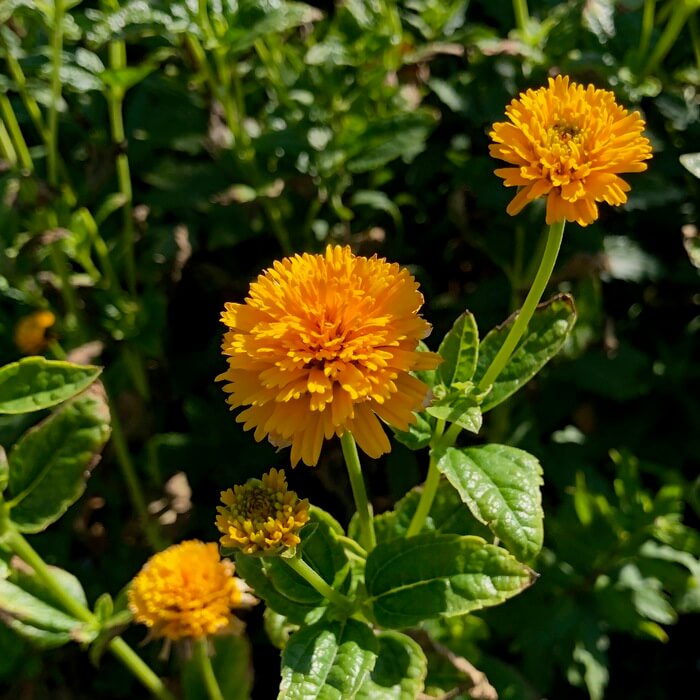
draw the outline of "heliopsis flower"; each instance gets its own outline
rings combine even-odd
[[[47,346],[48,342],[46,335],[47,329],[54,325],[56,319],[53,313],[47,310],[38,310],[20,319],[16,325],[14,331],[14,341],[19,350],[25,354],[30,355],[38,354]]]
[[[284,470],[277,471],[273,468],[259,480],[251,479],[244,485],[237,485],[233,488],[221,493],[221,500],[226,505],[217,507],[216,526],[223,535],[220,539],[221,544],[226,547],[241,549],[246,554],[271,555],[295,546],[300,543],[299,530],[309,521],[309,502],[305,499],[300,501],[295,491],[288,491]]]
[[[506,114],[510,121],[495,123],[490,134],[494,142],[490,147],[490,154],[515,166],[497,169],[494,173],[504,179],[504,185],[521,187],[506,210],[511,216],[519,213],[527,203],[540,197],[547,198],[546,222],[575,221],[584,227],[598,218],[598,201],[618,206],[626,202],[630,187],[618,174],[644,171],[648,167],[644,161],[652,157],[650,141],[642,134],[645,124],[637,111],[630,113],[616,103],[612,92],[570,82],[568,77],[549,78],[549,87],[524,92],[506,108]]]
[[[229,560],[221,560],[216,544],[190,540],[170,547],[152,556],[133,580],[128,593],[129,607],[136,621],[150,627],[151,635],[173,641],[185,638],[200,638],[216,634],[240,632],[243,623],[232,613],[234,609],[250,606],[256,602],[245,583],[234,575],[235,567]]]
[[[401,430],[407,430],[428,394],[428,387],[408,372],[434,368],[441,360],[437,354],[417,351],[417,343],[430,332],[430,325],[418,315],[423,299],[415,280],[406,270],[381,258],[355,256],[348,247],[328,245],[324,255],[303,254],[283,259],[264,271],[251,286],[244,304],[227,303],[221,319],[229,329],[224,338],[222,350],[228,357],[229,369],[216,379],[227,381],[228,402],[232,408],[247,406],[237,417],[246,430],[254,428],[256,441],[267,437],[278,446],[291,444],[291,460],[293,467],[301,460],[310,467],[318,462],[323,440],[350,431],[363,451],[374,458],[390,450],[390,444],[379,419]]]

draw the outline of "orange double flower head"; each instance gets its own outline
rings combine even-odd
[[[190,540],[169,547],[151,557],[133,580],[128,592],[129,607],[136,621],[147,626],[152,637],[162,637],[169,641],[207,637],[219,634],[241,632],[243,624],[234,614],[235,609],[248,607],[256,602],[245,583],[234,575],[234,564],[227,560],[221,560],[216,544]]]
[[[267,556],[293,551],[300,542],[299,532],[309,519],[309,502],[298,498],[296,492],[288,490],[284,470],[273,469],[260,479],[250,479],[245,485],[237,485],[221,494],[223,505],[217,508],[216,526],[222,534],[220,541],[224,547],[241,550],[244,554]]]
[[[324,439],[350,431],[361,449],[372,458],[390,451],[390,444],[380,420],[406,431],[427,397],[428,387],[409,372],[438,366],[440,355],[418,351],[417,344],[430,332],[430,325],[418,315],[423,299],[415,280],[408,271],[375,256],[368,258],[354,255],[348,247],[329,245],[323,255],[300,254],[276,262],[253,282],[244,303],[227,303],[221,319],[228,328],[221,348],[228,357],[229,369],[217,378],[224,381],[231,409],[246,407],[237,417],[246,430],[254,429],[256,441],[268,437],[275,446],[291,445],[291,462],[294,467],[300,460],[310,466],[317,464]]]
[[[566,220],[585,226],[598,219],[598,201],[617,206],[626,203],[630,185],[618,175],[644,171],[647,167],[645,161],[653,156],[649,140],[642,134],[645,124],[638,112],[629,112],[617,104],[613,92],[573,83],[567,77],[549,78],[549,86],[524,92],[506,108],[507,122],[495,123],[490,135],[494,142],[490,147],[490,155],[512,165],[495,171],[506,185],[520,188],[506,210],[511,216],[519,213],[527,203],[541,197],[547,199],[546,216],[547,225]]]

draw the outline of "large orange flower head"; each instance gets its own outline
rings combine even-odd
[[[436,367],[440,360],[439,354],[417,351],[418,341],[429,333],[430,325],[417,314],[424,300],[413,277],[404,269],[375,256],[368,258],[354,255],[348,247],[328,245],[324,255],[301,254],[278,261],[252,283],[245,303],[227,303],[221,319],[228,328],[222,346],[230,368],[217,378],[225,381],[230,407],[248,406],[237,417],[246,430],[254,428],[256,441],[268,436],[274,445],[291,445],[291,462],[294,467],[300,460],[311,467],[318,462],[323,440],[351,431],[361,449],[373,458],[390,451],[390,444],[379,419],[401,430],[407,430],[427,397],[428,387],[408,372]]]
[[[221,560],[216,544],[190,540],[169,547],[151,557],[131,583],[128,593],[129,607],[136,621],[149,627],[152,636],[165,638],[172,641],[188,638],[199,638],[216,634],[241,631],[242,623],[234,615],[233,610],[251,605],[256,602],[245,583],[234,575],[234,565],[227,560]]]
[[[490,155],[515,166],[497,169],[494,173],[504,179],[504,185],[521,187],[506,210],[511,216],[519,213],[527,203],[541,197],[547,198],[546,222],[574,221],[585,227],[598,218],[598,201],[618,206],[626,202],[630,187],[618,174],[644,171],[652,154],[650,141],[642,134],[645,124],[638,112],[631,113],[617,104],[612,92],[570,82],[568,77],[549,78],[549,87],[526,91],[511,102],[506,111],[509,122],[495,123],[490,134],[494,142],[490,147]]]

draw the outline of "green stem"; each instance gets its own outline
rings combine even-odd
[[[418,505],[406,533],[406,537],[411,537],[418,534],[422,529],[433,503],[440,479],[440,473],[437,467],[436,450],[431,450],[430,455],[430,459],[427,477],[423,487]]]
[[[358,543],[353,539],[349,537],[340,535],[336,535],[336,539],[348,550],[350,550],[362,559],[366,559],[368,554],[366,550]]]
[[[61,84],[60,77],[61,57],[63,45],[63,28],[64,6],[63,0],[54,0],[53,20],[51,30],[51,48],[52,62],[51,85],[51,98],[48,117],[47,142],[47,157],[48,183],[55,187],[58,183],[57,172],[58,150],[57,146],[58,140],[58,107],[61,96]]]
[[[443,435],[446,423],[444,420],[438,420],[430,442],[430,458],[428,472],[420,497],[418,505],[409,525],[406,536],[410,537],[417,534],[421,531],[432,506],[439,483],[440,473],[437,468],[436,450],[437,446],[451,446],[455,441],[462,428],[453,423],[449,430]]]
[[[75,332],[82,343],[83,332],[79,320],[77,299],[74,288],[70,279],[70,271],[65,254],[58,248],[59,242],[50,243],[50,257],[52,266],[60,281],[60,292],[66,308],[65,324],[68,329]]]
[[[698,27],[698,14],[693,14],[689,19],[689,26],[694,53],[698,70],[700,70],[700,30]]]
[[[642,72],[641,76],[643,77],[653,72],[664,59],[674,44],[692,11],[688,7],[685,2],[678,0],[674,4],[673,11],[663,32],[652,52]]]
[[[353,604],[351,600],[331,587],[320,575],[303,560],[299,555],[290,558],[280,557],[289,567],[305,580],[320,594],[326,599],[340,608],[344,610],[349,611],[353,608]]]
[[[5,540],[14,553],[18,556],[32,568],[38,578],[67,612],[77,619],[91,625],[99,627],[99,621],[94,614],[72,596],[57,582],[49,568],[38,553],[34,550],[26,539],[10,523],[5,532]],[[161,700],[175,700],[161,680],[125,642],[122,638],[116,637],[110,641],[108,648],[136,677],[155,697]]]
[[[639,52],[640,60],[642,60],[647,53],[650,43],[654,25],[655,17],[655,10],[656,0],[645,0],[643,10],[642,23],[639,47]]]
[[[17,163],[17,155],[12,141],[3,121],[0,119],[0,151],[5,159],[11,166],[15,166]]]
[[[127,446],[118,412],[114,402],[110,400],[111,423],[112,431],[111,437],[117,460],[128,489],[133,506],[140,521],[145,537],[154,551],[160,551],[167,546],[158,529],[150,517],[148,512],[144,494]]]
[[[483,390],[492,385],[504,367],[525,331],[546,288],[554,268],[563,237],[565,221],[561,221],[552,224],[549,228],[546,246],[537,273],[523,305],[504,342],[479,383],[478,388]]]
[[[209,654],[208,641],[206,636],[195,640],[194,645],[194,653],[195,661],[199,669],[204,686],[209,700],[225,700],[214,673]]]
[[[513,0],[513,6],[517,28],[521,33],[526,34],[527,27],[529,23],[529,14],[527,0]]]
[[[16,88],[37,131],[44,141],[48,141],[48,133],[43,121],[40,108],[38,104],[28,91],[26,77],[23,72],[20,64],[12,53],[9,46],[0,32],[0,46],[4,51],[9,73],[15,84]]]
[[[108,104],[110,125],[112,142],[118,152],[116,159],[116,169],[119,190],[124,200],[122,211],[122,247],[125,261],[127,289],[133,297],[136,292],[136,272],[134,256],[133,195],[128,155],[125,151],[126,147],[126,138],[123,117],[123,107],[124,93],[121,88],[109,88],[106,94]],[[124,42],[120,40],[110,42],[109,49],[110,67],[114,70],[120,70],[126,68],[126,50]]]
[[[9,98],[4,94],[0,94],[0,112],[14,143],[17,152],[19,163],[22,169],[28,173],[32,172],[34,168],[32,159],[25,140],[17,120]]]
[[[376,545],[376,538],[370,505],[368,501],[357,448],[354,438],[350,432],[346,431],[341,437],[341,445],[360,522],[361,540],[362,545],[367,551],[371,551]]]

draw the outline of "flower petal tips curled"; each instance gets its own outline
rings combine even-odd
[[[232,408],[247,406],[237,417],[246,430],[254,429],[256,441],[267,436],[274,445],[291,445],[291,462],[294,467],[300,460],[310,466],[317,464],[324,439],[351,431],[361,449],[373,458],[390,451],[390,443],[378,418],[403,431],[416,420],[413,411],[420,410],[429,387],[408,372],[436,367],[440,360],[437,354],[417,351],[418,341],[428,335],[431,326],[418,315],[423,299],[415,279],[404,269],[381,258],[355,256],[348,247],[328,245],[324,255],[303,254],[285,258],[263,272],[251,286],[244,304],[227,303],[221,319],[228,328],[222,347],[230,368],[217,378],[227,382],[228,402]]]
[[[221,560],[216,544],[191,540],[169,547],[151,557],[133,580],[128,592],[129,607],[136,621],[150,627],[152,637],[162,637],[172,641],[188,638],[199,638],[241,630],[242,624],[233,613],[233,609],[246,607],[257,602],[243,581],[234,576],[234,565],[227,560]]]
[[[284,471],[272,469],[260,479],[251,479],[244,485],[237,485],[221,494],[221,498],[224,505],[217,508],[216,526],[222,534],[220,541],[223,546],[242,550],[245,554],[274,555],[293,548],[300,542],[299,531],[309,521],[309,502],[305,499],[300,501],[295,491],[288,491]]]
[[[585,226],[598,219],[598,201],[618,206],[626,202],[630,187],[618,174],[644,171],[648,167],[644,161],[652,157],[651,142],[642,134],[645,124],[638,112],[630,113],[616,103],[612,92],[570,82],[568,77],[549,78],[549,87],[525,91],[506,108],[507,122],[495,123],[490,134],[494,142],[490,147],[490,155],[516,167],[498,168],[494,173],[504,179],[505,186],[516,186],[520,188],[506,210],[511,216],[519,213],[527,203],[541,197],[547,198],[546,223],[550,224],[566,220]]]

